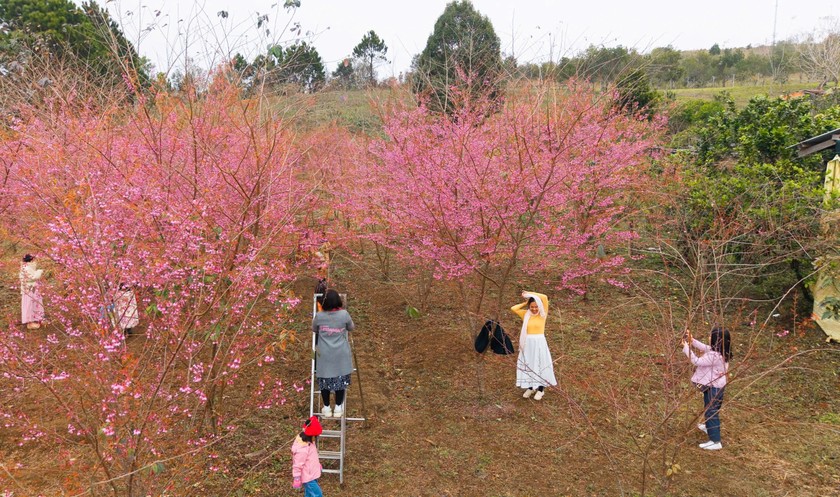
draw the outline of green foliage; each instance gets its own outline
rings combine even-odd
[[[355,57],[365,62],[371,86],[375,84],[376,80],[375,65],[376,61],[386,61],[387,47],[384,41],[380,39],[375,32],[371,30],[363,36],[362,40],[354,48],[352,54]]]
[[[616,101],[616,105],[627,112],[640,113],[648,116],[652,116],[656,108],[656,104],[661,100],[660,94],[651,85],[647,75],[643,70],[638,68],[633,70],[625,77],[618,81],[617,86],[618,97]]]
[[[416,308],[412,306],[408,305],[406,307],[406,314],[409,318],[413,319],[417,319],[421,317],[421,312]]]
[[[753,98],[743,110],[737,110],[731,99],[722,99],[714,104],[724,106],[708,116],[696,132],[700,138],[697,152],[684,169],[684,197],[679,204],[684,225],[680,228],[686,241],[714,239],[731,258],[729,262],[766,271],[782,269],[785,265],[797,274],[795,281],[808,274],[811,261],[806,257],[819,242],[819,211],[823,194],[824,157],[818,154],[800,159],[790,147],[800,141],[840,126],[840,108],[814,115],[810,103],[804,99],[784,99]],[[686,113],[707,111],[698,104],[685,109]]]
[[[684,72],[686,86],[701,86],[712,80],[715,72],[714,68],[715,66],[714,57],[706,51],[698,52],[685,56],[681,62],[681,66]]]
[[[725,110],[724,98],[717,98],[713,100],[691,100],[681,103],[670,113],[668,126],[672,136],[676,135],[688,129],[693,126],[699,126],[703,124],[714,115],[721,113]]]
[[[725,99],[725,110],[713,116],[699,132],[701,139],[698,158],[701,163],[708,164],[732,157],[742,163],[749,164],[765,162],[776,163],[788,172],[782,177],[788,177],[788,173],[795,174],[790,168],[803,166],[808,169],[821,171],[827,155],[816,154],[800,160],[795,159],[795,151],[789,147],[805,139],[837,128],[840,123],[840,108],[829,109],[822,113],[812,115],[812,104],[806,99],[772,99],[764,97],[754,97],[743,110],[737,110],[731,100]]]
[[[629,49],[622,46],[608,47],[590,45],[580,57],[576,65],[576,71],[578,76],[603,85],[618,83],[632,75],[641,67],[642,59],[634,49]],[[642,76],[637,74],[634,78],[638,79]]]
[[[255,59],[254,65],[259,67],[263,64],[267,72],[267,83],[274,86],[289,84],[299,86],[301,90],[310,92],[315,91],[325,83],[326,75],[322,60],[316,48],[305,42],[299,42],[284,48],[276,44],[268,49],[268,55],[264,58]]]
[[[475,10],[471,2],[466,0],[448,3],[443,13],[438,19],[424,49],[418,58],[412,81],[414,91],[420,99],[426,101],[431,109],[441,112],[451,113],[457,106],[459,98],[476,99],[485,98],[494,101],[501,96],[502,63],[499,39],[489,19]],[[452,87],[458,88],[454,93]]]
[[[156,462],[150,466],[151,471],[155,474],[159,474],[163,473],[166,469],[166,468],[163,462]]]
[[[355,83],[355,68],[351,59],[344,59],[343,61],[339,62],[332,74],[332,78],[338,86],[345,89],[349,89],[353,87]]]
[[[544,62],[540,64],[529,63],[518,66],[517,70],[518,74],[530,79],[551,80],[562,82],[574,77],[578,73],[579,58],[571,59],[567,57],[562,57],[559,61],[555,62],[554,61]]]
[[[140,57],[133,46],[125,37],[118,25],[103,8],[93,1],[87,1],[79,7],[69,0],[4,0],[0,5],[0,19],[6,23],[8,30],[0,33],[0,51],[3,59],[25,61],[29,50],[43,50],[66,61],[78,61],[80,67],[98,77],[108,78],[112,84],[120,82],[124,73],[136,75],[143,86],[149,82],[148,61]]]
[[[654,48],[647,57],[646,65],[648,74],[652,83],[659,86],[670,85],[680,82],[684,78],[685,70],[681,65],[682,53],[670,46],[664,47]]]
[[[682,52],[669,46],[655,48],[643,56],[633,49],[621,46],[609,47],[592,45],[576,57],[538,64],[524,64],[518,73],[525,77],[533,79],[548,79],[555,78],[561,82],[573,77],[580,77],[605,85],[619,82],[637,69],[643,70],[655,88],[686,88],[750,83],[757,84],[770,78],[777,82],[785,82],[791,73],[799,67],[797,46],[790,42],[780,42],[769,52],[748,48],[722,49],[717,44],[708,50]]]
[[[829,412],[822,415],[817,420],[822,423],[840,425],[840,415],[833,413]]]

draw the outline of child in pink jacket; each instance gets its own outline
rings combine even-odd
[[[293,488],[298,489],[304,487],[304,497],[324,497],[317,480],[321,475],[321,466],[315,440],[323,431],[317,416],[313,416],[303,424],[303,430],[296,438],[291,447],[293,467]]]
[[[721,441],[719,412],[722,406],[727,378],[729,363],[732,356],[731,349],[731,340],[729,331],[721,327],[714,327],[710,335],[710,345],[706,345],[692,337],[687,330],[682,343],[684,353],[696,368],[690,381],[703,392],[705,421],[697,427],[702,431],[708,434],[709,440],[698,446],[706,450],[719,450],[723,447]],[[695,354],[692,347],[703,353],[700,357]]]

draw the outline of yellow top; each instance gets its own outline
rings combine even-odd
[[[531,314],[527,326],[527,334],[544,334],[546,319],[539,314]],[[525,315],[530,312],[528,308],[528,301],[512,306],[511,310],[520,317],[524,319]],[[548,300],[546,295],[533,292],[528,292],[539,298],[542,302],[546,315],[548,312]]]

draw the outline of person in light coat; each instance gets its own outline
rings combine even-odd
[[[139,325],[139,317],[135,292],[131,286],[123,283],[121,283],[115,297],[114,306],[114,317],[115,325],[119,327],[123,331],[125,335],[130,335],[135,327]]]
[[[30,254],[26,254],[23,258],[19,274],[21,297],[21,322],[27,326],[27,329],[39,329],[44,318],[44,313],[43,300],[40,291],[40,284],[39,282],[43,275],[43,270],[37,268],[35,261],[35,257]]]

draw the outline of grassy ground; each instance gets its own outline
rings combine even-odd
[[[733,375],[722,414],[725,450],[710,454],[695,447],[704,437],[694,428],[701,410],[699,395],[689,384],[690,369],[676,347],[675,333],[655,314],[656,305],[666,305],[675,297],[671,289],[649,278],[642,282],[655,300],[597,284],[587,301],[553,296],[547,335],[560,384],[539,401],[523,399],[514,384],[516,360],[510,356],[476,356],[452,287],[439,282],[421,319],[407,317],[404,306],[412,302],[412,283],[396,272],[391,283],[381,280],[372,261],[337,258],[333,271],[337,287],[350,295],[348,306],[357,324],[355,342],[366,410],[362,411],[358,377],[349,394],[348,414],[368,418],[365,424],[352,424],[348,434],[345,484],[339,485],[336,476],[326,475],[320,480],[326,495],[351,497],[414,496],[612,496],[616,495],[781,497],[837,495],[840,485],[840,347],[823,343],[823,335],[811,325],[801,323],[782,339],[775,334],[791,325],[786,314],[777,325],[754,334],[747,324],[735,324]],[[173,495],[254,497],[300,495],[291,489],[289,444],[309,410],[308,390],[291,395],[287,404],[249,419],[218,451],[226,470]],[[0,488],[16,489],[16,495],[59,496],[64,469],[51,463],[56,447],[18,446],[0,434],[0,460],[9,473],[0,473]],[[276,375],[288,384],[305,381],[309,373],[309,341],[302,337],[276,365]],[[9,289],[16,275],[16,260],[8,256],[3,262],[0,301],[3,317],[15,315],[18,295]],[[502,317],[502,324],[515,339],[519,326],[513,314]],[[301,296],[311,291],[311,280],[303,278],[295,287]],[[306,321],[310,311],[306,305],[300,307],[299,321]],[[636,261],[648,268],[656,259]],[[62,448],[84,452],[81,446]]]
[[[681,102],[698,99],[703,100],[711,100],[723,92],[727,92],[739,107],[744,106],[753,96],[764,95],[775,97],[817,87],[817,83],[786,83],[784,84],[752,85],[729,87],[691,88],[668,90],[667,91],[674,94],[677,102]]]
[[[302,129],[308,129],[326,123],[333,123],[347,128],[354,132],[377,134],[381,124],[380,109],[397,100],[404,102],[410,101],[412,97],[405,89],[391,88],[376,88],[365,90],[338,90],[321,92],[311,95],[300,95],[277,99],[278,104],[295,110],[288,115]],[[773,97],[789,94],[811,88],[816,88],[817,83],[798,83],[748,85],[731,87],[690,88],[660,91],[673,94],[677,103],[692,100],[712,100],[723,92],[728,93],[739,107],[744,106],[753,96],[766,95]]]
[[[688,384],[689,368],[672,346],[663,347],[647,305],[637,297],[599,286],[589,301],[555,299],[547,333],[560,383],[541,401],[525,400],[514,385],[515,365],[513,357],[475,355],[452,289],[442,284],[434,291],[428,314],[412,320],[404,312],[411,283],[385,283],[356,263],[339,266],[339,286],[351,295],[349,306],[358,327],[355,339],[365,398],[367,423],[349,429],[345,485],[329,474],[320,480],[327,496],[513,496],[649,495],[674,496],[828,496],[840,488],[840,427],[837,423],[840,356],[838,348],[824,344],[820,332],[804,327],[782,340],[774,336],[775,327],[751,337],[746,329],[736,329],[734,373],[723,415],[724,451],[709,454],[695,447],[704,437],[694,427],[700,408],[699,394]],[[232,462],[241,472],[230,476],[240,485],[232,495],[295,495],[288,487],[290,461],[284,445],[270,461],[258,466],[244,458]],[[266,437],[284,433],[283,441],[293,436],[294,428],[276,418],[237,440],[230,455],[254,451]],[[793,354],[794,349],[814,351],[770,373],[773,366]],[[357,384],[348,399],[351,415],[362,415]],[[304,354],[285,374],[304,375],[308,364]],[[503,325],[514,337],[519,329],[514,315],[503,317]],[[220,493],[220,481],[209,482],[207,495],[227,495]],[[743,357],[754,338],[756,345],[749,358]],[[674,377],[668,374],[670,364],[678,367]]]

